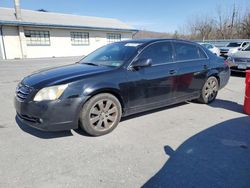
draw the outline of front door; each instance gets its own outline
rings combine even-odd
[[[177,71],[176,69],[176,65],[173,61],[173,50],[171,42],[159,42],[152,44],[145,48],[136,59],[152,59],[152,65],[148,67],[143,67],[136,70],[129,70],[127,74],[128,80],[130,80],[130,87],[128,88],[129,102],[129,108],[142,108],[146,109],[148,108],[152,108],[162,105],[160,104],[171,102],[173,96],[172,92],[173,88],[173,83],[174,75]]]

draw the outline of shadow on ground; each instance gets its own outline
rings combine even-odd
[[[192,187],[204,188],[231,187],[250,187],[250,117],[242,117],[220,123],[193,136],[187,140],[175,151],[169,146],[167,144],[164,148],[166,154],[170,157],[158,173],[153,176],[150,180],[143,185],[144,188],[161,187],[166,187],[170,188],[175,187],[183,187],[187,188]]]
[[[215,101],[208,105],[215,108],[221,108],[235,112],[242,113],[243,113],[243,105],[237,103],[232,101],[224,100],[220,99],[216,99]]]
[[[60,138],[61,137],[73,136],[74,135],[70,132],[72,131],[65,131],[51,132],[47,132],[38,130],[31,127],[25,124],[18,119],[16,115],[16,118],[15,119],[17,124],[23,131],[28,133],[39,138],[46,139]]]

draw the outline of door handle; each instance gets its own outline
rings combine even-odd
[[[204,65],[204,69],[208,69],[208,65]]]
[[[169,74],[173,75],[177,73],[177,71],[175,70],[171,70],[170,69]]]

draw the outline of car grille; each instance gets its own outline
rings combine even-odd
[[[222,53],[226,53],[230,50],[228,49],[220,49],[220,52]]]
[[[26,121],[28,121],[32,123],[41,123],[41,120],[38,118],[25,115],[21,114],[18,113],[17,115],[22,119]]]
[[[16,96],[18,100],[22,102],[26,100],[29,95],[32,91],[32,88],[23,84],[19,84],[16,89]]]

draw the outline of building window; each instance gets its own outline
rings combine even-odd
[[[112,33],[108,33],[107,36],[107,42],[110,43],[117,42],[121,41],[121,34]]]
[[[74,45],[89,45],[89,33],[85,32],[71,32],[71,44]]]
[[[49,46],[50,44],[50,35],[49,31],[37,30],[25,30],[24,32],[26,39],[28,47],[29,46]]]

